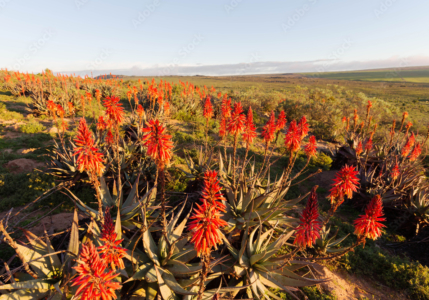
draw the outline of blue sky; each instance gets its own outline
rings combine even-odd
[[[217,1],[175,0],[104,0],[0,0],[0,18],[2,22],[0,56],[0,67],[35,72],[49,67],[56,72],[74,71],[99,72],[118,70],[134,73],[205,73],[209,74],[324,71],[417,65],[429,65],[429,0],[293,0],[289,1],[221,0]]]

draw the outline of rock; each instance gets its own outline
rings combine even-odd
[[[17,154],[19,154],[23,155],[28,154],[37,150],[37,148],[32,148],[26,149],[25,148],[17,150]]]
[[[35,161],[35,160],[23,158],[18,159],[14,160],[8,162],[5,166],[11,173],[16,174],[30,172],[34,170],[36,168],[42,168],[46,165],[44,163]]]
[[[14,151],[11,149],[5,149],[1,152],[4,154],[10,154]]]
[[[48,133],[53,134],[58,133],[58,128],[56,127],[52,127],[48,129]]]

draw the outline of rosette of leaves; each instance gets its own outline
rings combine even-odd
[[[343,237],[336,239],[338,231],[330,237],[329,238],[330,228],[326,228],[326,226],[323,226],[319,234],[320,234],[320,238],[316,239],[316,241],[314,245],[314,250],[318,255],[322,255],[342,252],[348,249],[348,247],[342,248],[338,248],[335,246],[337,246],[349,236],[349,234]]]
[[[48,158],[51,160],[48,163],[48,172],[59,180],[62,181],[68,181],[77,182],[79,179],[87,177],[86,173],[83,173],[78,170],[77,158],[74,154],[73,148],[75,147],[72,141],[67,144],[63,143],[59,144],[54,139],[54,144],[53,149],[49,150]]]
[[[188,243],[188,235],[183,233],[190,214],[181,219],[185,204],[183,204],[175,217],[171,212],[171,217],[166,229],[166,235],[157,236],[158,229],[148,224],[148,218],[143,210],[141,215],[143,222],[142,234],[127,241],[126,246],[130,255],[129,258],[133,265],[128,267],[127,271],[129,278],[124,284],[131,283],[135,294],[139,294],[149,299],[156,299],[157,294],[161,295],[163,299],[180,299],[184,296],[194,296],[198,294],[194,291],[190,290],[199,283],[199,273],[202,268],[202,263],[190,263],[197,255],[193,245]],[[220,267],[218,264],[224,259],[220,258],[212,261],[211,265],[213,274],[209,277],[210,281],[220,275],[219,271]],[[137,247],[140,239],[142,239],[143,247]]]
[[[195,162],[188,151],[184,150],[185,154],[185,159],[188,169],[188,170],[179,169],[184,173],[186,177],[190,179],[186,188],[185,192],[193,192],[201,190],[204,180],[204,175],[206,171],[210,170],[214,167],[215,163],[213,161],[213,151],[204,151],[201,146],[197,151],[196,160]]]
[[[140,214],[141,206],[144,205],[150,206],[154,203],[156,195],[156,187],[149,188],[149,186],[146,187],[146,192],[139,198],[138,191],[139,178],[136,179],[127,197],[124,202],[124,194],[123,185],[118,182],[114,181],[112,191],[111,193],[104,178],[100,176],[99,181],[100,184],[96,187],[102,203],[103,211],[107,208],[111,208],[112,211],[118,211],[116,218],[121,220],[123,227],[130,228],[141,227],[140,223],[133,218]],[[98,210],[92,208],[87,205],[76,196],[70,190],[66,189],[80,210],[97,221],[103,219]]]
[[[272,183],[269,174],[265,185],[261,183],[262,179],[260,175],[256,174],[254,164],[250,164],[250,171],[247,173],[240,173],[237,185],[237,191],[234,191],[233,185],[228,174],[232,174],[231,170],[232,166],[231,160],[226,168],[220,155],[219,164],[219,171],[221,182],[225,188],[226,200],[226,207],[227,211],[223,218],[228,222],[228,231],[235,229],[243,229],[247,226],[254,226],[259,224],[259,219],[262,219],[265,226],[272,227],[277,224],[281,227],[287,226],[290,227],[298,220],[285,215],[285,212],[294,208],[296,204],[306,197],[308,194],[302,196],[285,202],[284,198],[289,189],[289,185],[284,184],[283,175]]]
[[[298,291],[298,287],[304,287],[319,284],[326,281],[325,279],[312,279],[298,275],[295,271],[312,264],[304,261],[293,261],[293,254],[288,254],[278,255],[279,251],[292,235],[294,231],[284,232],[277,236],[273,228],[263,232],[263,226],[259,225],[254,228],[249,235],[249,228],[247,228],[241,241],[241,248],[237,249],[229,242],[225,238],[225,243],[235,262],[231,271],[235,276],[229,281],[228,285],[238,287],[248,284],[251,286],[246,288],[247,298],[258,299],[267,299],[269,297],[276,299],[282,299],[271,291],[271,289],[279,289],[284,291],[295,299],[299,299],[293,292]],[[233,298],[237,296],[237,291],[227,295]]]
[[[410,207],[409,209],[413,215],[416,220],[416,236],[419,232],[420,228],[429,224],[429,196],[428,190],[420,190],[416,189],[411,193],[410,198]]]
[[[23,264],[15,274],[14,271],[9,272],[9,284],[0,285],[0,290],[5,291],[9,290],[11,291],[0,296],[0,300],[35,300],[48,298],[55,300],[63,299],[64,295],[64,289],[73,274],[71,270],[73,259],[77,257],[79,250],[79,240],[78,217],[77,212],[75,209],[70,235],[69,245],[67,251],[55,251],[45,231],[46,240],[43,239],[26,230],[23,230],[25,235],[29,242],[28,246],[16,243],[10,236],[5,241],[16,251],[17,255],[21,260]],[[20,272],[22,268],[26,269],[28,273]]]

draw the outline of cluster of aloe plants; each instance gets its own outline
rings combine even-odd
[[[361,200],[355,202],[366,204],[373,195],[381,195],[386,206],[405,210],[412,217],[407,219],[407,223],[411,221],[416,227],[416,235],[421,227],[429,224],[429,182],[425,174],[425,168],[423,162],[427,154],[425,147],[429,137],[429,131],[425,134],[419,135],[412,131],[412,123],[407,121],[408,113],[404,111],[401,122],[393,120],[389,134],[378,138],[374,137],[378,126],[373,122],[371,113],[372,103],[368,100],[367,111],[364,119],[360,121],[356,109],[352,117],[343,117],[345,144],[340,147],[336,158],[344,163],[348,163],[357,166],[360,182],[359,195]]]
[[[12,270],[7,267],[0,286],[1,299],[111,299],[139,296],[148,299],[211,299],[215,298],[256,299],[281,299],[283,292],[299,300],[301,287],[319,284],[327,280],[312,275],[315,261],[338,257],[365,243],[366,238],[377,239],[382,233],[383,210],[381,197],[375,195],[365,211],[355,222],[357,242],[347,248],[337,248],[345,238],[330,234],[329,221],[346,197],[350,199],[359,186],[356,169],[346,166],[339,171],[331,190],[331,210],[324,218],[319,214],[317,189],[293,199],[289,198],[289,189],[316,173],[304,175],[311,161],[317,154],[317,144],[305,117],[288,123],[284,111],[276,117],[273,111],[259,135],[253,120],[252,108],[245,114],[239,101],[231,109],[231,98],[206,87],[197,89],[189,83],[181,83],[180,97],[201,110],[207,126],[217,114],[219,123],[218,137],[209,139],[209,129],[196,161],[186,156],[188,168],[180,171],[189,179],[183,200],[170,201],[166,185],[169,170],[173,169],[173,143],[167,127],[169,115],[165,103],[172,109],[188,109],[174,105],[173,87],[166,83],[148,82],[144,88],[128,88],[132,115],[126,116],[119,98],[111,94],[101,95],[106,113],[97,120],[95,133],[84,118],[80,119],[76,137],[68,142],[62,137],[52,153],[51,172],[67,183],[75,183],[84,178],[94,187],[97,205],[86,204],[67,187],[62,190],[68,194],[78,210],[87,217],[85,225],[79,224],[76,210],[67,249],[52,244],[48,235],[37,237],[24,231],[29,243],[24,247],[8,234],[7,223],[1,220],[0,231],[5,240],[16,252],[23,264]],[[260,134],[263,151],[262,162],[258,163],[250,149]],[[280,175],[274,179],[270,172],[283,156],[287,158]],[[297,218],[298,202],[309,199]],[[295,164],[303,154],[307,162],[299,169]],[[82,82],[88,89],[97,87],[91,79]],[[280,135],[284,136],[284,144],[279,148],[277,141]],[[236,154],[240,148],[246,153],[243,157]]]

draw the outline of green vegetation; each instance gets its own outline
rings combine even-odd
[[[31,121],[21,126],[20,127],[20,131],[24,133],[30,134],[42,132],[43,131],[47,128],[40,123],[34,120]]]
[[[414,68],[401,68],[381,69],[371,70],[355,71],[333,72],[307,73],[306,75],[311,77],[331,79],[344,80],[348,80],[375,81],[387,81],[406,82],[425,83],[429,83],[429,67],[418,67]]]

